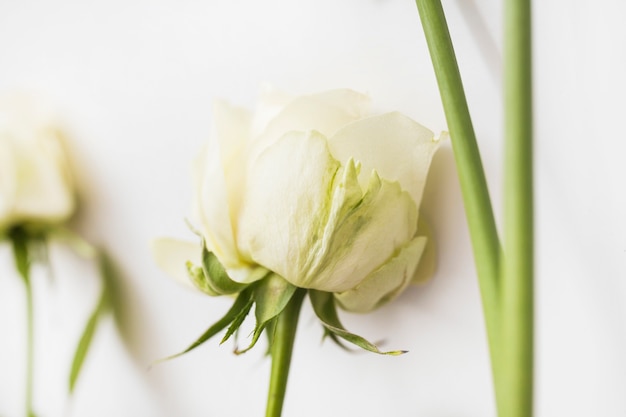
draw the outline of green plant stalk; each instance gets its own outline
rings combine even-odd
[[[30,269],[31,263],[28,245],[28,239],[24,231],[20,229],[15,229],[11,234],[11,238],[15,262],[16,267],[25,285],[26,319],[26,370],[25,393],[25,407],[26,417],[35,417],[32,406],[34,367],[34,317],[33,296],[30,275]]]
[[[281,417],[293,349],[300,310],[307,290],[298,288],[287,305],[277,318],[275,332],[270,350],[272,362],[271,368],[270,385],[268,395],[266,413],[266,417]]]
[[[27,363],[26,378],[25,397],[26,413],[27,417],[35,417],[32,404],[33,392],[34,366],[34,312],[32,288],[31,284],[29,281],[26,285],[27,331]]]
[[[440,0],[416,0],[418,9],[437,79],[453,147],[458,174],[461,187],[479,281],[492,362],[492,367],[496,391],[496,398],[498,402],[499,372],[499,346],[500,334],[499,313],[500,305],[499,282],[501,249],[486,180],[458,66],[442,6]]]
[[[506,254],[502,267],[502,316],[503,348],[502,363],[504,400],[499,406],[499,415],[505,417],[530,417],[533,413],[533,272],[534,268],[533,235],[532,104],[531,35],[531,11],[530,0],[505,0],[504,71],[505,135],[504,206],[504,249]]]

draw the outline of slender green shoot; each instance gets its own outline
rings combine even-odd
[[[505,417],[531,417],[533,413],[533,273],[534,266],[533,235],[532,104],[531,43],[531,11],[530,0],[506,0],[505,4],[504,69],[505,136],[504,221],[504,249],[506,254],[502,267],[502,363],[504,400],[499,405],[499,415]]]
[[[267,402],[266,417],[280,417],[282,412],[293,348],[300,310],[306,291],[305,289],[298,288],[285,308],[276,319],[275,333],[271,339],[270,353],[272,361],[269,392]]]
[[[28,279],[25,286],[26,298],[27,328],[27,361],[26,376],[25,397],[26,413],[27,417],[31,417],[35,416],[33,409],[33,393],[34,371],[34,312],[32,286]]]
[[[496,369],[498,365],[497,359],[499,335],[499,283],[501,248],[486,180],[457,62],[443,9],[440,0],[415,0],[418,8],[438,83],[453,147],[458,174],[460,182],[480,286],[492,360],[492,366],[497,387],[498,373]]]
[[[26,417],[34,417],[33,404],[34,355],[34,313],[33,298],[31,278],[31,257],[29,251],[29,240],[26,232],[19,228],[15,228],[10,233],[10,238],[12,243],[14,259],[17,270],[25,285],[26,309],[26,340],[27,344],[26,357],[25,407]]]

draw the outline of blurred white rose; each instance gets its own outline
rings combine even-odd
[[[75,208],[75,199],[72,179],[61,135],[51,112],[45,107],[28,96],[15,96],[0,98],[0,236],[11,227],[18,225],[33,227],[44,227],[64,221],[72,214]]]
[[[334,90],[291,99],[272,91],[263,93],[255,113],[220,102],[214,105],[213,129],[208,143],[195,164],[195,200],[193,206],[192,223],[198,227],[209,251],[213,252],[235,281],[246,283],[262,278],[265,270],[273,271],[295,286],[334,293],[341,306],[352,311],[368,311],[399,294],[412,280],[427,240],[418,229],[419,206],[431,159],[438,145],[433,133],[404,115],[396,112],[373,116],[368,115],[369,98],[351,90]],[[170,240],[156,246],[156,256],[162,267],[173,274],[184,274],[184,259],[198,259],[199,253],[186,255],[189,246],[177,246]]]

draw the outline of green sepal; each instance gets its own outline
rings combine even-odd
[[[342,341],[337,335],[329,330],[325,327],[324,328],[324,333],[322,339],[322,341],[326,339],[327,338],[329,339],[339,347],[344,350],[348,352],[353,353],[357,352],[356,350],[352,349],[349,347],[344,343]]]
[[[315,290],[309,290],[310,299],[315,313],[322,323],[326,330],[335,335],[368,351],[375,353],[389,355],[398,355],[406,353],[406,351],[394,351],[382,352],[373,344],[362,337],[349,332],[344,328],[339,319],[336,308],[334,296],[332,293]]]
[[[237,283],[229,277],[224,267],[214,254],[208,250],[203,241],[202,262],[202,269],[204,273],[204,278],[203,287],[210,288],[211,291],[218,295],[227,295],[239,293],[250,284]]]
[[[254,292],[254,297],[256,305],[255,311],[256,323],[251,342],[249,346],[243,350],[236,350],[235,353],[240,354],[244,353],[251,349],[257,342],[267,325],[282,312],[292,297],[297,288],[275,273],[271,273],[266,277],[260,281]]]
[[[201,345],[235,321],[240,314],[242,310],[251,309],[247,306],[253,302],[253,287],[248,287],[238,295],[231,307],[224,316],[205,331],[198,339],[182,352],[178,353],[156,361],[156,363],[160,363],[172,359],[179,357]]]
[[[209,281],[206,277],[203,268],[199,266],[195,265],[191,261],[187,261],[186,266],[189,278],[195,286],[197,288],[201,291],[211,296],[217,296],[221,295],[214,291],[213,286],[209,284],[210,279]]]
[[[274,340],[276,329],[277,318],[275,318],[267,322],[265,329],[265,333],[267,337],[267,349],[265,353],[266,357],[271,355],[271,350]]]
[[[221,345],[228,340],[234,333],[238,331],[241,325],[244,321],[251,309],[254,303],[254,298],[250,297],[247,303],[238,313],[233,320],[228,328],[226,333],[220,342]]]

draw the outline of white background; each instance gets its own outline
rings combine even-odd
[[[81,188],[82,210],[72,226],[93,242],[107,246],[122,270],[124,320],[118,328],[110,318],[100,328],[73,400],[66,400],[66,380],[72,351],[97,294],[97,277],[91,263],[56,245],[51,255],[55,275],[51,281],[41,269],[34,274],[37,342],[35,404],[40,417],[73,416],[222,417],[263,415],[269,368],[262,346],[239,358],[231,354],[232,345],[212,341],[191,354],[148,370],[150,362],[185,347],[227,310],[230,300],[210,298],[178,286],[155,267],[147,246],[154,236],[191,237],[184,223],[191,195],[189,165],[211,127],[210,102],[219,97],[252,107],[260,84],[267,81],[294,95],[345,86],[369,93],[378,110],[400,110],[437,132],[446,128],[415,4],[408,0],[203,0],[88,0],[0,0],[0,93],[28,90],[55,103],[64,119]],[[626,238],[626,144],[622,126],[626,112],[626,34],[624,1],[547,0],[534,2],[536,127],[537,247],[537,416],[626,416]],[[380,416],[481,417],[495,416],[487,350],[478,291],[450,145],[436,156],[422,209],[433,224],[440,249],[438,272],[428,286],[410,289],[394,303],[366,316],[343,314],[347,327],[390,348],[408,349],[411,353],[395,358],[363,353],[348,354],[329,343],[319,344],[322,332],[307,304],[302,313],[284,416]],[[495,0],[444,1],[497,213],[501,194],[501,3]],[[8,247],[0,247],[0,417],[23,416],[24,344],[24,290],[11,265]]]

